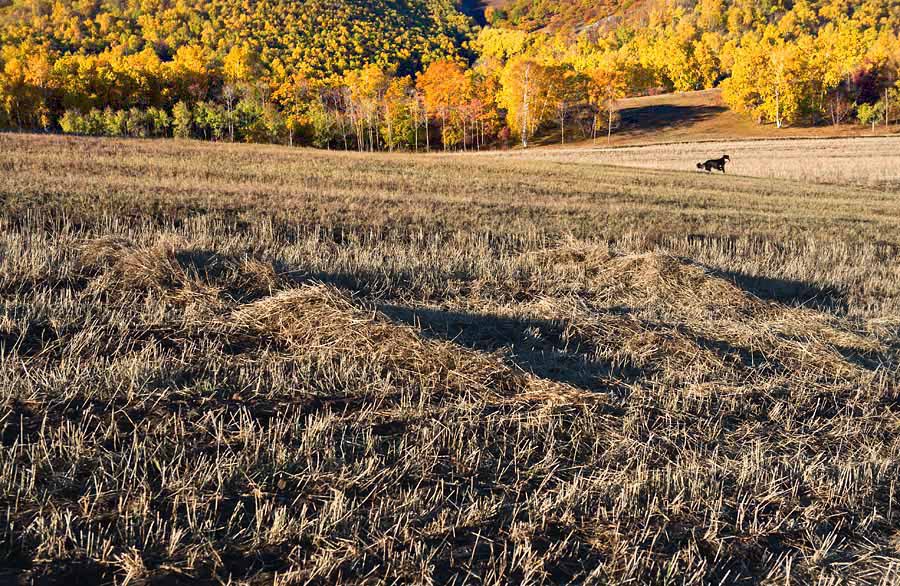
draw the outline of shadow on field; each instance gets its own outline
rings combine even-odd
[[[449,341],[470,349],[486,352],[508,351],[508,360],[523,370],[539,377],[588,390],[597,390],[601,384],[607,384],[610,379],[632,379],[640,373],[621,371],[606,363],[592,358],[593,348],[587,341],[573,337],[565,338],[563,324],[547,320],[525,320],[493,315],[474,314],[418,308],[414,309],[391,305],[379,305],[378,310],[393,321],[417,328],[423,336],[434,339]]]
[[[639,129],[643,131],[654,131],[674,127],[687,126],[710,119],[728,110],[722,106],[689,106],[665,105],[652,105],[627,108],[620,111],[621,122],[623,129]]]
[[[704,266],[712,275],[729,280],[737,286],[761,299],[780,303],[791,306],[801,306],[823,311],[846,311],[848,307],[846,295],[834,287],[823,287],[808,282],[787,279],[748,275],[740,272],[722,270]]]

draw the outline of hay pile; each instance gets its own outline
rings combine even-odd
[[[122,295],[152,291],[163,294],[170,300],[180,304],[204,303],[218,306],[229,300],[241,300],[257,298],[269,294],[283,284],[272,263],[248,256],[236,258],[195,248],[177,237],[161,236],[155,244],[148,246],[139,246],[120,238],[101,238],[82,243],[78,250],[78,262],[81,273],[91,278],[90,292],[111,295]]]
[[[394,381],[414,385],[437,398],[446,392],[478,394],[483,400],[570,400],[583,394],[565,385],[537,378],[509,365],[500,353],[486,353],[468,349],[448,341],[426,339],[413,327],[398,324],[373,309],[366,308],[338,289],[324,284],[313,284],[288,290],[240,307],[227,318],[227,325],[238,333],[287,343],[296,354],[311,356],[340,368],[350,368],[373,364],[380,365],[383,375]]]
[[[688,260],[661,253],[646,253],[613,257],[591,278],[590,288],[607,300],[634,307],[654,306],[674,311],[686,316],[701,316],[711,312],[717,315],[734,317],[764,310],[765,304],[725,279],[713,277],[704,269]]]
[[[596,390],[642,379],[671,384],[700,384],[714,381],[738,385],[752,380],[769,384],[784,373],[809,382],[844,379],[850,384],[864,382],[873,376],[865,361],[886,351],[876,337],[848,329],[847,322],[814,310],[764,301],[692,261],[660,253],[617,255],[606,245],[568,245],[526,253],[560,278],[561,288],[575,294],[544,296],[528,304],[528,313],[564,324],[563,336],[586,360],[608,365],[608,374],[596,378]],[[535,396],[581,401],[581,393],[563,383],[543,379],[524,371],[503,355],[468,349],[449,341],[426,338],[415,328],[397,323],[338,289],[319,283],[300,286],[278,274],[272,263],[255,258],[210,253],[169,235],[146,247],[117,237],[88,241],[78,248],[79,271],[90,278],[89,293],[125,299],[152,293],[185,310],[185,320],[253,345],[275,345],[337,366],[375,365],[380,374],[435,393],[468,391],[492,398]]]
[[[176,237],[164,236],[151,246],[139,246],[123,238],[100,238],[80,244],[77,258],[80,273],[89,279],[88,293],[131,303],[135,296],[155,296],[183,311],[182,324],[167,335],[171,341],[204,335],[221,339],[235,347],[283,349],[331,368],[375,369],[378,376],[411,385],[438,398],[445,393],[475,393],[485,400],[582,401],[584,394],[564,384],[535,377],[507,361],[502,353],[488,353],[467,349],[452,342],[425,338],[413,327],[396,323],[333,286],[317,283],[301,285],[278,274],[272,263],[251,257],[236,258],[204,251]]]
[[[578,341],[595,361],[606,361],[611,367],[613,382],[621,384],[629,371],[669,384],[692,384],[718,381],[724,384],[743,384],[750,381],[773,383],[783,375],[808,382],[842,380],[851,385],[869,382],[873,374],[864,361],[887,351],[881,342],[865,332],[850,329],[847,322],[815,310],[762,300],[731,282],[686,259],[664,254],[608,255],[596,247],[573,249],[562,247],[545,252],[548,260],[559,261],[555,266],[561,279],[572,275],[572,262],[584,269],[581,293],[564,299],[544,297],[533,304],[530,313],[566,322],[565,338]]]

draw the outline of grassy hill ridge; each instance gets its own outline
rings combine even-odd
[[[567,147],[626,146],[672,143],[694,143],[712,141],[724,141],[829,138],[886,136],[900,132],[900,125],[894,124],[888,127],[880,124],[875,132],[868,126],[851,121],[837,126],[831,125],[812,126],[799,124],[779,129],[773,124],[759,124],[747,117],[730,110],[722,97],[722,89],[715,89],[652,95],[617,100],[615,107],[619,117],[609,141],[605,135],[593,140],[580,140],[567,142]],[[535,144],[558,149],[560,137],[558,129],[548,128],[535,140]]]

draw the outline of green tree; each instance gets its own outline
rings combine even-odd
[[[193,116],[190,108],[185,102],[181,101],[173,107],[172,119],[173,133],[176,138],[186,139],[191,137],[193,121]]]
[[[146,112],[136,107],[129,109],[125,117],[125,122],[128,136],[137,138],[145,138],[150,136],[150,121]]]
[[[866,125],[871,125],[872,131],[874,134],[876,128],[876,124],[882,119],[884,112],[884,103],[880,101],[873,104],[862,104],[857,107],[857,117],[861,124]]]
[[[67,110],[60,119],[59,122],[60,127],[63,133],[68,134],[81,135],[86,134],[86,127],[83,116],[78,112],[74,110]]]
[[[147,115],[150,122],[151,134],[155,137],[164,137],[168,135],[171,124],[171,119],[168,113],[161,108],[152,107],[148,109]]]
[[[112,137],[119,137],[125,135],[126,131],[126,114],[122,111],[115,111],[108,107],[103,111],[104,123],[104,135]]]

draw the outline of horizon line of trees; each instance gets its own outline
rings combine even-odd
[[[397,75],[393,70],[370,65],[327,80],[318,80],[281,70],[277,77],[266,75],[247,47],[233,47],[222,61],[193,47],[181,48],[171,62],[164,62],[148,50],[131,56],[113,50],[96,56],[71,55],[55,58],[43,47],[26,47],[14,53],[6,50],[0,86],[0,127],[96,136],[167,137],[308,145],[320,148],[368,151],[385,150],[479,149],[520,139],[524,145],[546,125],[557,123],[563,141],[572,134],[595,137],[605,124],[614,123],[614,100],[625,96],[625,78],[609,67],[579,74],[570,64],[547,64],[523,55],[509,60],[502,68],[468,67],[456,60],[435,60],[416,77]]]

